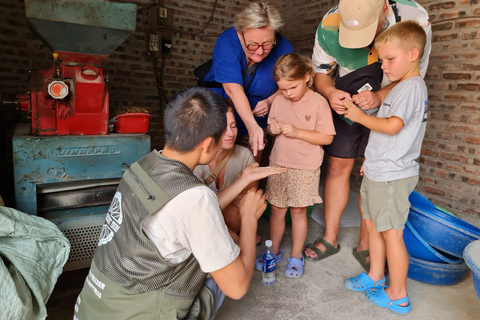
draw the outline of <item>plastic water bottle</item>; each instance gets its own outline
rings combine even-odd
[[[266,252],[263,254],[262,258],[263,262],[262,271],[262,276],[263,284],[266,286],[273,286],[275,283],[276,255],[271,251],[272,242],[271,240],[267,240],[266,239],[265,244],[267,248]]]

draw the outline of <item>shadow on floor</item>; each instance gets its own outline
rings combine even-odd
[[[291,226],[287,225],[281,246],[285,252],[283,261],[278,264],[275,287],[264,287],[261,278],[261,272],[255,271],[247,294],[240,300],[226,299],[217,315],[216,320],[237,320],[266,319],[285,320],[290,319],[303,320],[340,319],[345,320],[380,319],[384,320],[395,319],[461,320],[479,319],[480,303],[475,294],[470,271],[466,278],[458,284],[450,286],[435,286],[407,279],[407,289],[412,305],[412,312],[406,315],[398,315],[386,309],[376,307],[367,301],[363,293],[351,292],[344,287],[344,281],[347,277],[356,276],[363,270],[351,253],[358,241],[359,227],[350,227],[340,228],[339,241],[342,247],[339,253],[319,262],[306,262],[304,276],[299,279],[290,279],[283,275],[292,246],[291,241]],[[59,320],[72,319],[75,301],[82,287],[88,272],[88,268],[66,272],[61,275],[47,304],[48,320]],[[324,228],[310,217],[306,242],[310,243],[323,234]],[[259,230],[263,235],[263,241],[268,238],[269,220],[261,218],[259,222]],[[262,254],[264,246],[259,246],[256,254]]]

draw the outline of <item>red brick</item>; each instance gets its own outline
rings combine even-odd
[[[422,186],[422,191],[427,192],[425,193],[432,194],[442,196],[446,195],[445,194],[445,191],[440,189],[426,186],[424,186],[423,188]]]
[[[445,113],[443,119],[452,122],[466,122],[467,120],[467,116],[463,114],[455,113],[447,113],[446,115]]]
[[[458,38],[458,34],[456,33],[452,33],[454,34],[436,35],[432,35],[432,42],[438,42],[449,41],[454,40]]]
[[[453,94],[445,95],[444,98],[445,100],[454,101],[471,101],[468,96],[464,95],[455,94],[451,93]]]
[[[465,208],[464,212],[476,217],[479,217],[480,215],[480,209],[477,209],[470,207],[466,209]]]
[[[449,60],[451,59],[450,55],[446,54],[442,54],[441,56],[440,54],[436,56],[438,60]],[[434,55],[432,58],[431,56],[431,61],[433,57],[434,59],[435,57]]]
[[[470,121],[471,123],[475,123],[479,124],[480,122],[480,115],[478,114],[472,114],[474,115],[470,115]]]
[[[431,156],[435,156],[435,157],[439,155],[438,151],[424,148],[423,149],[422,147],[421,152],[424,155]]]
[[[465,152],[466,149],[467,151],[467,147],[464,145],[459,145],[458,143],[452,144],[445,144],[441,143],[440,145],[439,143],[439,148],[447,151],[451,151],[455,152],[456,151],[461,152]]]
[[[446,169],[448,170],[457,172],[462,173],[469,173],[474,174],[478,172],[478,168],[477,165],[472,166],[468,165],[461,165],[451,164],[447,164]]]
[[[435,184],[435,180],[433,178],[426,176],[422,176],[421,178],[422,182],[431,184]]]
[[[464,80],[469,80],[473,77],[472,76],[470,73],[444,73],[443,75],[443,79],[450,79],[457,80],[459,79]]]
[[[475,27],[473,28],[480,26],[480,19],[472,19],[470,20],[464,20],[456,22],[455,25],[456,28],[461,29],[472,27]]]
[[[455,178],[455,174],[449,172],[449,171],[442,169],[432,169],[431,172],[432,175],[446,179],[453,179]]]
[[[437,32],[441,31],[450,30],[453,28],[454,24],[455,23],[451,22],[447,21],[449,22],[440,23],[432,25],[432,30],[433,32]]]
[[[467,14],[466,13],[465,11],[450,11],[448,12],[442,12],[439,16],[442,20],[445,19],[451,19],[456,18],[463,17]]]
[[[466,40],[476,39],[480,39],[480,33],[479,33],[476,31],[471,31],[473,32],[464,33],[463,35],[463,39]]]
[[[474,125],[468,125],[464,124],[462,125],[454,124],[450,124],[447,129],[450,131],[459,132],[466,132],[468,133],[475,132],[478,130],[478,126]]]
[[[439,160],[432,159],[421,156],[419,160],[422,163],[426,165],[437,167],[441,168],[442,167],[444,166],[444,162],[443,162]]]
[[[468,136],[465,138],[465,142],[470,143],[476,144],[480,144],[480,136],[474,135],[476,136]]]
[[[433,5],[428,6],[428,10],[429,12],[437,10],[441,10],[450,9],[455,7],[456,3],[452,1],[448,2],[446,2],[431,4]]]
[[[455,54],[454,57],[455,59],[459,59],[466,60],[472,59],[472,60],[477,58],[478,54],[475,52],[467,52],[469,53]]]
[[[452,153],[444,152],[443,151],[440,155],[442,159],[449,160],[464,163],[468,163],[468,157]]]
[[[480,178],[475,177],[471,176],[460,176],[460,177],[463,183],[464,182],[474,186],[480,186]]]
[[[475,91],[479,91],[480,89],[480,84],[469,83],[467,84],[458,84],[457,86],[457,90]]]
[[[438,132],[436,136],[439,139],[448,140],[452,140],[456,139],[456,137],[455,133],[449,132]]]

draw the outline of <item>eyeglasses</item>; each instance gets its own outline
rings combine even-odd
[[[276,38],[272,43],[254,44],[248,44],[245,39],[244,35],[242,32],[243,41],[244,39],[245,46],[248,51],[253,52],[257,51],[259,47],[263,47],[261,48],[265,51],[268,51],[272,49],[276,44]]]

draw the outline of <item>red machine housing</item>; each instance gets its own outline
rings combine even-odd
[[[58,71],[56,66],[49,70],[33,70],[30,77],[31,87],[30,95],[19,95],[19,109],[28,113],[31,117],[31,124],[32,134],[37,135],[108,135],[108,113],[109,107],[108,91],[101,69],[89,64],[66,65],[62,63],[58,67]]]

